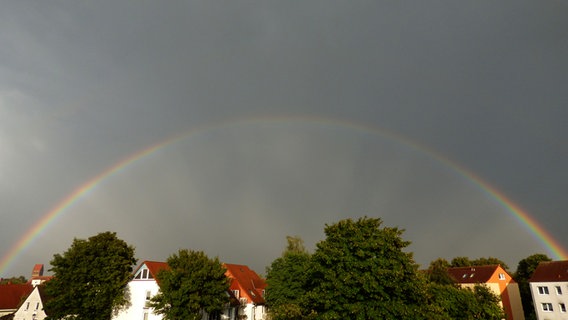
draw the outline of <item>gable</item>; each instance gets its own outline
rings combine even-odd
[[[133,280],[154,280],[157,274],[160,270],[168,268],[167,263],[163,262],[149,261],[143,261],[139,266],[134,273]]]

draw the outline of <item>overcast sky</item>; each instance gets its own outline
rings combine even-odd
[[[323,237],[324,226],[344,218],[381,217],[387,226],[401,227],[417,262],[424,265],[437,258],[495,256],[515,269],[518,261],[534,253],[552,254],[501,205],[437,157],[444,157],[482,178],[528,212],[564,246],[568,248],[568,196],[568,2],[564,0],[442,1],[324,1],[6,1],[0,11],[0,260],[34,224],[80,186],[131,155],[187,131],[186,135],[105,179],[66,210],[27,247],[0,276],[29,275],[35,263],[48,264],[54,254],[64,252],[75,237],[84,238],[109,229],[134,246],[139,260],[163,260],[181,248],[201,250],[226,262],[246,264],[261,273],[284,249],[286,235],[302,236],[311,250]]]

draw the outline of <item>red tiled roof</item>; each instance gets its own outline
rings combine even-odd
[[[160,270],[165,269],[169,269],[169,265],[165,262],[149,261],[144,261],[140,266],[144,265],[145,264],[152,275],[155,279]],[[139,267],[135,270],[138,271]]]
[[[460,267],[448,268],[448,272],[451,277],[458,283],[485,283],[489,281],[491,277],[495,272],[499,265],[492,265],[490,266],[480,266]]]
[[[249,266],[233,264],[223,264],[227,270],[226,275],[232,279],[230,287],[231,290],[239,290],[240,298],[247,298],[251,302],[257,304],[264,304],[263,291],[266,287],[265,281],[252,270],[247,267]]]
[[[540,262],[529,281],[530,282],[549,282],[568,281],[568,261],[551,261],[549,262]]]
[[[0,285],[0,310],[7,309],[17,309],[17,308],[24,298],[28,296],[32,291],[34,287],[29,284],[6,284],[4,285]]]

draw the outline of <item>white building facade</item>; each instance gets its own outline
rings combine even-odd
[[[529,282],[537,319],[542,320],[559,320],[564,319],[568,320],[568,261],[554,261],[550,262],[541,262],[533,274]]]

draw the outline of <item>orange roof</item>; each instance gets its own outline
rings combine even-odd
[[[17,309],[22,300],[26,297],[32,292],[33,288],[30,284],[7,284],[3,285],[0,285],[0,310],[11,309]]]
[[[448,274],[458,283],[487,283],[495,273],[499,265],[492,265],[488,266],[478,266],[462,267],[458,267],[448,268]]]
[[[568,261],[551,261],[549,262],[540,262],[529,281],[530,282],[555,282],[568,281]]]
[[[239,294],[241,298],[247,298],[249,302],[257,304],[264,304],[263,291],[266,287],[265,281],[246,265],[228,264],[223,264],[227,270],[226,275],[232,279],[230,287],[231,290],[239,290]]]

